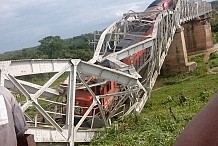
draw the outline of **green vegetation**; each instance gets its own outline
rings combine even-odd
[[[212,1],[211,4],[214,9],[217,9],[218,7],[218,1],[216,0],[214,1]]]
[[[218,41],[218,20],[217,22],[218,18],[218,1],[214,1],[212,2],[211,3],[211,4],[214,10],[213,12],[213,16],[211,20],[210,18],[211,28],[213,33],[214,43],[217,43]]]
[[[73,58],[71,59],[79,58],[86,61],[90,59],[93,55],[93,46],[89,45],[89,41],[93,39],[93,34],[89,33],[90,34],[86,34],[79,36],[67,39],[62,39],[58,36],[50,36],[46,37],[39,41],[40,45],[32,48],[27,48],[20,50],[8,52],[1,54],[0,55],[0,61],[7,60],[31,59],[54,59]]]
[[[98,134],[98,135],[94,141],[89,144],[91,145],[96,146],[101,146],[105,145],[110,146],[137,146],[141,145],[152,146],[170,146],[174,143],[176,138],[181,132],[185,126],[196,114],[210,99],[218,90],[218,75],[214,74],[208,74],[208,70],[212,67],[218,67],[218,55],[215,53],[210,56],[210,60],[206,63],[203,62],[204,55],[202,55],[192,58],[192,60],[196,61],[198,64],[197,70],[191,73],[187,73],[179,74],[167,77],[165,76],[160,76],[158,79],[154,90],[144,109],[140,115],[131,115],[127,117],[120,118],[117,122],[113,124],[112,128],[106,129]]]

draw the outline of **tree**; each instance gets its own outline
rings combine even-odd
[[[58,36],[50,36],[46,37],[39,41],[40,42],[40,46],[38,48],[43,54],[45,58],[54,59],[61,58],[65,58],[66,51],[68,48],[64,43],[62,39]]]

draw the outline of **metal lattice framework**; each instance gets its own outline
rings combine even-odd
[[[207,18],[210,14],[212,9],[209,3],[198,0],[178,0],[173,8],[168,10],[136,12],[131,11],[123,15],[122,19],[113,23],[102,33],[98,41],[96,49],[93,57],[89,62],[85,62],[78,59],[68,60],[32,60],[4,61],[0,62],[1,76],[1,84],[8,88],[17,88],[25,98],[24,102],[20,103],[23,111],[30,125],[27,132],[35,135],[35,142],[65,142],[74,145],[74,142],[87,142],[92,139],[97,128],[106,126],[110,126],[113,121],[118,117],[127,115],[133,111],[141,112],[150,94],[165,58],[176,31],[180,28],[180,24],[185,23],[194,19]],[[53,99],[62,96],[60,92],[56,89],[52,89],[51,86],[56,80],[66,72],[68,75],[68,81],[66,102]],[[21,80],[20,76],[36,74],[44,74],[47,73],[53,73],[53,76],[43,85],[39,85]],[[82,89],[87,90],[93,98],[92,103],[89,107],[79,107],[75,102],[76,92]],[[94,94],[93,87],[105,85],[112,81],[119,85],[120,89],[108,94]],[[120,41],[126,38],[135,38],[135,42],[118,51],[117,49]],[[133,56],[140,52],[140,57],[135,64],[131,65],[125,63],[124,59],[129,58],[132,63]],[[109,109],[101,101],[105,98],[110,98],[116,101]],[[136,27],[149,30],[147,34],[132,33]],[[87,76],[97,79],[95,83],[91,83],[87,81]],[[84,115],[76,115],[74,110],[84,110]],[[65,117],[65,121],[61,123],[58,121],[58,117]],[[50,109],[46,109],[44,104],[50,105]],[[37,112],[32,115],[32,109]],[[77,116],[78,121],[74,122]],[[39,120],[41,118],[45,121]]]

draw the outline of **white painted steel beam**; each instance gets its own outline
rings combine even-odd
[[[153,41],[154,39],[155,38],[151,38],[147,39],[138,43],[137,43],[122,50],[118,52],[116,52],[112,54],[111,54],[107,57],[105,58],[114,58],[114,56],[117,60],[121,60],[125,58],[129,57],[138,52],[145,49],[150,47],[154,45]]]
[[[69,141],[65,138],[58,132],[55,130],[47,129],[43,129],[29,127],[26,133],[29,134],[33,134],[35,142],[39,143],[44,142],[53,143],[51,142],[58,143],[62,142],[65,143],[69,143]],[[81,130],[75,133],[75,141],[73,142],[89,142],[94,138],[96,130],[91,130],[93,131],[87,130]],[[67,132],[67,129],[63,130],[66,132]]]
[[[22,106],[22,110],[23,112],[31,105],[35,106],[36,108],[43,116],[44,117],[50,122],[63,137],[66,137],[66,134],[64,133],[62,128],[54,121],[49,114],[45,112],[45,111],[38,102],[36,97],[35,99],[32,94],[31,96],[25,89],[14,77],[9,74],[8,73],[8,77],[14,84],[19,90],[20,91],[25,95],[27,102]]]
[[[108,33],[112,33],[116,28],[116,24],[120,21],[115,21],[117,22],[112,23],[101,35],[96,48],[94,54],[93,58],[88,62],[93,63],[94,63],[98,60],[100,56],[99,57],[100,53],[100,52],[102,49],[103,44]]]
[[[78,66],[78,71],[82,73],[91,75],[108,80],[113,81],[126,85],[135,85],[137,82],[137,78],[130,75],[126,73],[120,72],[122,71],[116,71],[118,70],[108,68],[93,64],[82,61],[81,61],[79,65]]]
[[[67,98],[67,115],[65,125],[67,129],[68,127],[68,132],[67,130],[68,135],[67,139],[69,140],[70,144],[70,145],[74,146],[75,139],[75,135],[76,133],[74,125],[75,114],[74,110],[75,111],[76,94],[76,74],[78,65],[80,62],[80,60],[73,60],[72,62],[73,64],[70,69],[72,69],[71,70],[69,78],[69,86]]]
[[[67,59],[60,60],[62,59],[44,60],[38,59],[34,59],[30,60],[26,60],[10,61],[0,61],[0,69],[2,70],[2,74],[9,74],[16,77],[17,76],[21,76],[35,74],[46,73],[59,72],[60,69],[68,64],[69,64],[69,59],[65,60]]]
[[[75,60],[26,60],[22,61],[9,61],[8,63],[4,62],[0,62],[0,64],[5,64],[6,63],[8,65],[2,66],[0,65],[0,70],[1,68],[3,72],[3,76],[5,74],[9,74],[13,76],[17,76],[43,73],[58,72],[65,66],[64,71],[69,71],[69,65]],[[97,65],[93,64],[82,61],[78,64],[78,71],[82,72],[82,73],[91,75],[108,80],[117,81],[115,82],[121,83],[125,85],[133,85],[137,82],[137,78],[130,75],[117,70],[111,69]]]
[[[81,76],[80,73],[77,73],[77,75],[81,81],[87,89],[92,96],[93,97],[93,101],[92,106],[91,105],[85,114],[78,124],[82,124],[83,120],[82,122],[82,119],[85,120],[86,117],[84,116],[87,116],[94,106],[97,104],[98,107],[100,111],[102,117],[104,121],[105,126],[108,126],[108,123],[106,119],[104,110],[103,109],[102,104],[99,99],[100,98],[95,95],[95,94],[85,81]],[[76,131],[79,127],[80,126],[76,126]]]
[[[33,94],[37,92],[41,87],[42,89],[42,86],[32,83],[21,80],[16,80],[29,92],[27,93]],[[42,93],[42,96],[49,98],[50,98],[54,97],[59,96],[59,92],[56,90],[51,88],[47,88],[45,91],[45,92]],[[7,88],[11,89],[15,89],[16,87],[10,80],[6,79],[4,85]]]

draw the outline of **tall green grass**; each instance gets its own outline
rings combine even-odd
[[[157,81],[156,86],[156,90],[153,91],[151,97],[146,104],[141,114],[139,115],[129,115],[129,116],[120,118],[117,122],[113,124],[111,128],[105,128],[102,132],[98,133],[96,137],[89,145],[94,146],[171,146],[175,141],[177,137],[181,132],[185,126],[207,102],[211,99],[212,95],[218,91],[218,75],[214,74],[208,74],[207,69],[218,66],[218,55],[212,54],[208,63],[203,63],[203,55],[192,58],[192,60],[197,62],[198,64],[197,68],[194,72],[190,73],[177,74],[172,76],[160,76]]]

